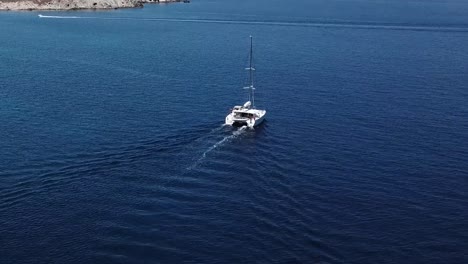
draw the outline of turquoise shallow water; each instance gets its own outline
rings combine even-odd
[[[0,14],[0,263],[236,263],[243,262],[274,263],[465,263],[468,228],[466,221],[468,155],[467,86],[468,5],[462,1],[236,1],[199,0],[189,4],[149,5],[142,9],[59,12],[5,12]],[[268,109],[267,121],[254,131],[243,131],[221,126],[229,108],[245,101],[244,82],[250,34],[254,36],[258,106]],[[38,13],[55,18],[38,18]]]

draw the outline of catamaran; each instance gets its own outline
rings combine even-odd
[[[254,95],[255,91],[254,82],[254,73],[255,69],[253,66],[253,45],[252,36],[250,36],[250,44],[249,63],[249,67],[245,69],[249,71],[249,81],[250,85],[243,88],[249,90],[249,100],[241,106],[234,106],[230,112],[225,119],[225,124],[233,126],[245,126],[252,128],[262,123],[264,119],[266,114],[266,110],[256,109],[255,104],[255,100]]]

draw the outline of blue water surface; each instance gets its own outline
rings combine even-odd
[[[189,4],[147,5],[143,8],[97,11],[0,12],[0,263],[372,263],[468,263],[468,3],[464,1],[316,0],[194,0]],[[245,81],[250,34],[254,37],[257,106],[268,111],[265,123],[253,131],[221,126],[230,107],[246,102]]]

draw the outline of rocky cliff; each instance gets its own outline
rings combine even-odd
[[[158,2],[177,2],[181,0],[0,0],[0,10],[61,10],[84,9],[109,9],[120,8],[141,7],[144,3],[151,2],[149,3]]]

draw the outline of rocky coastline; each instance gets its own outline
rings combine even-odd
[[[143,7],[143,4],[148,3],[160,3],[183,2],[182,0],[0,0],[0,10],[67,10],[90,9],[109,9],[128,8]]]

